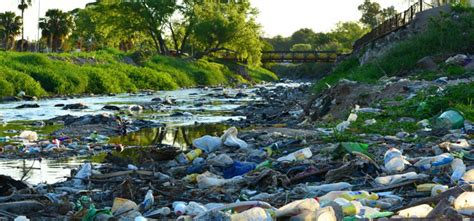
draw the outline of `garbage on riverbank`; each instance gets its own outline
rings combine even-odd
[[[471,156],[473,141],[468,129],[472,124],[463,118],[461,128],[453,125],[461,125],[460,118],[456,117],[454,121],[449,120],[442,136],[435,136],[422,129],[412,133],[402,131],[393,135],[365,134],[349,139],[333,128],[309,128],[293,124],[291,128],[284,124],[268,126],[264,123],[242,130],[231,126],[217,134],[208,134],[190,141],[192,147],[184,149],[160,145],[145,147],[116,147],[108,149],[102,163],[86,162],[69,176],[66,181],[49,185],[41,184],[33,186],[8,178],[0,183],[0,215],[13,219],[35,218],[54,219],[110,220],[178,219],[183,220],[346,220],[384,218],[441,218],[458,219],[464,217],[473,217],[474,205],[471,199],[474,191],[474,160]],[[282,119],[292,119],[280,123],[297,122],[293,114],[277,115],[265,122],[276,122]],[[83,137],[91,143],[98,144],[107,138],[93,133]],[[346,116],[352,122],[347,131],[362,120]],[[384,111],[358,107],[359,111],[379,112]],[[59,142],[52,140],[53,147]]]

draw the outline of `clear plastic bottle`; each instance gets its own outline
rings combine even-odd
[[[186,204],[186,203],[181,201],[177,201],[172,204],[173,210],[175,214],[176,215],[178,216],[183,215],[185,214],[187,205]]]
[[[403,156],[401,151],[395,148],[391,148],[385,153],[384,158],[384,162],[386,171],[391,173],[396,172],[400,172],[404,170],[405,168],[405,164]]]
[[[453,182],[457,182],[462,178],[466,171],[466,166],[463,161],[463,160],[457,158],[453,160],[453,161],[451,164],[452,171],[451,180]]]
[[[305,199],[294,201],[286,205],[279,208],[275,213],[277,218],[279,217],[292,216],[300,214],[304,212],[316,212],[320,207],[320,206],[317,200],[312,198],[309,198]]]

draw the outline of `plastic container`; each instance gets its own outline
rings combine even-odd
[[[431,192],[432,188],[437,185],[439,184],[431,183],[425,183],[427,184],[423,184],[417,185],[416,190],[416,191],[421,192]]]
[[[325,195],[318,198],[319,199],[321,203],[326,202],[333,201],[337,198],[342,198],[350,201],[355,200],[365,199],[376,200],[379,198],[377,194],[373,193],[369,193],[366,191],[331,191]]]
[[[337,215],[336,212],[332,206],[329,206],[322,208],[317,211],[315,217],[309,220],[322,221],[336,221],[340,220]],[[343,215],[341,214],[340,214],[341,216]]]
[[[452,171],[451,180],[453,182],[457,182],[462,178],[466,171],[466,166],[463,161],[463,160],[457,158],[453,160],[453,161],[451,164]]]
[[[410,180],[427,178],[429,176],[425,174],[418,174],[415,172],[408,172],[410,173],[392,175],[381,177],[377,177],[375,180],[376,183],[380,185],[390,185],[399,183]]]
[[[305,148],[300,150],[299,150],[282,157],[281,157],[276,160],[280,162],[287,161],[294,161],[307,159],[312,157],[312,153],[310,149],[311,148]]]
[[[248,144],[244,141],[238,138],[237,139],[238,132],[237,128],[233,127],[227,129],[224,134],[221,138],[223,143],[225,146],[243,148],[247,148],[248,146]]]
[[[464,125],[464,117],[462,113],[456,110],[449,110],[444,112],[436,119],[435,123],[435,127],[439,128],[452,129],[459,129],[463,127]]]
[[[398,172],[402,172],[405,168],[405,162],[401,151],[395,148],[391,148],[385,153],[384,158],[384,163],[386,171],[392,173]]]
[[[254,207],[256,208],[253,208],[237,214],[234,214],[231,216],[231,220],[234,221],[254,221],[252,220],[259,221],[272,221],[273,219],[270,213],[264,209],[259,207]]]
[[[310,198],[306,198],[308,199],[305,199],[294,201],[286,205],[279,208],[275,213],[276,218],[283,217],[294,216],[303,213],[307,212],[311,212],[313,213],[317,211],[320,207],[320,205],[316,199]]]
[[[463,175],[463,178],[462,178],[464,182],[470,183],[474,183],[474,169],[472,169],[468,171]]]
[[[454,208],[457,210],[463,210],[470,209],[474,209],[474,192],[465,192],[460,195],[454,200]]]
[[[213,152],[218,149],[222,146],[222,142],[221,138],[212,136],[206,135],[193,141],[193,146],[197,148],[202,149],[204,152],[209,153]]]
[[[186,154],[186,159],[187,157],[188,161],[192,161],[201,155],[203,151],[200,149],[195,149],[191,151]]]
[[[413,207],[398,211],[398,215],[404,218],[426,218],[426,216],[430,213],[433,208],[430,206],[426,204],[424,204],[417,206]]]

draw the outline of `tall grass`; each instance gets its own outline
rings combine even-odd
[[[195,61],[161,56],[155,56],[139,65],[128,64],[123,61],[126,54],[113,50],[105,50],[96,52],[82,53],[41,54],[31,53],[0,52],[0,96],[12,96],[23,90],[29,95],[40,96],[58,94],[107,93],[133,92],[141,89],[162,90],[171,90],[183,87],[233,85],[240,83],[246,83],[274,80],[278,79],[272,72],[264,71],[260,68],[248,68],[252,70],[258,70],[252,79],[245,79],[241,76],[233,72],[225,65],[204,59]]]
[[[474,9],[468,8],[455,7],[456,15],[448,14],[435,19],[430,22],[425,32],[415,35],[404,41],[397,43],[392,47],[381,57],[361,66],[356,58],[351,58],[339,64],[331,74],[315,84],[315,91],[318,93],[325,89],[328,85],[333,85],[343,78],[368,83],[373,83],[383,76],[392,76],[403,75],[413,70],[418,60],[426,56],[443,54],[464,53],[472,54],[474,51]]]

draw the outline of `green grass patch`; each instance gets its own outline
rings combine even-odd
[[[243,83],[248,83],[277,80],[278,78],[271,72],[260,67],[247,67],[250,73],[250,79],[245,78],[233,71],[226,65],[206,58],[198,60],[184,59],[156,55],[140,62],[140,65],[126,63],[125,60],[130,60],[132,56],[115,50],[104,50],[95,52],[63,53],[52,53],[48,54],[32,53],[0,52],[0,96],[13,96],[24,90],[28,95],[41,96],[63,94],[61,95],[91,93],[99,94],[110,93],[135,92],[139,90],[171,90],[185,87],[208,86],[216,86],[220,85],[231,86]]]

